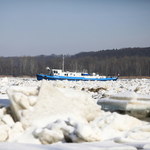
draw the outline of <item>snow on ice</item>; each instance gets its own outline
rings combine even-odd
[[[22,78],[0,78],[0,142],[5,142],[0,144],[0,148],[4,150],[8,150],[13,148],[16,149],[54,149],[94,149],[105,150],[103,149],[112,150],[133,150],[142,149],[146,150],[150,149],[150,123],[145,121],[140,120],[134,117],[133,116],[140,118],[145,118],[149,119],[150,103],[150,80],[146,79],[120,80],[116,81],[100,82],[94,81],[86,82],[80,81],[76,82],[68,81],[37,81],[31,78],[26,79]],[[107,107],[107,110],[111,110],[111,106],[114,110],[122,110],[126,112],[130,111],[132,116],[119,114],[120,113],[101,110],[103,107]],[[42,144],[51,144],[49,145],[40,145]],[[138,112],[143,112],[142,115]]]

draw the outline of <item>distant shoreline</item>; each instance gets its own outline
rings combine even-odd
[[[150,76],[120,76],[119,79],[150,79]]]

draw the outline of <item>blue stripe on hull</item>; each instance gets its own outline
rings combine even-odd
[[[52,76],[40,74],[35,75],[37,76],[37,80],[44,80],[42,79],[51,80],[62,80],[77,81],[110,81],[111,80],[115,81],[119,78],[115,77],[105,78],[91,78],[79,77],[75,77],[61,76]]]

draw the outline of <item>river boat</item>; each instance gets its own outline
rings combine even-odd
[[[59,69],[49,69],[48,67],[49,72],[48,76],[47,74],[37,74],[36,77],[37,75],[37,80],[44,80],[42,79],[51,80],[62,80],[77,81],[109,81],[113,80],[111,81],[115,81],[119,78],[117,77],[111,77],[101,76],[97,74],[93,73],[91,74],[83,72],[70,72],[68,71],[64,72],[63,70]]]
[[[46,67],[46,69],[48,72],[48,74],[37,74],[36,76],[38,81],[39,80],[44,80],[42,79],[51,80],[62,80],[77,81],[112,81],[110,80],[115,81],[118,79],[118,75],[117,77],[110,77],[110,76],[108,77],[99,75],[95,73],[90,74],[85,72],[74,72],[66,71],[65,73],[64,68],[64,54],[63,56],[62,65],[62,69],[51,69],[48,67]]]

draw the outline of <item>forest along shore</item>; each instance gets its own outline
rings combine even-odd
[[[110,76],[116,76],[119,74],[122,76],[150,76],[150,47],[147,47],[143,48],[125,48],[121,49],[101,50],[93,52],[83,52],[73,55],[65,55],[65,61],[64,65],[65,67],[65,71],[80,72],[81,72],[85,71],[89,73],[93,73],[93,72],[101,75]],[[34,76],[37,74],[42,73],[46,74],[47,72],[45,68],[49,67],[53,69],[61,69],[62,67],[63,55],[39,55],[41,56],[37,56],[7,57],[0,57],[0,75],[4,75],[21,76],[25,75],[30,76]]]

